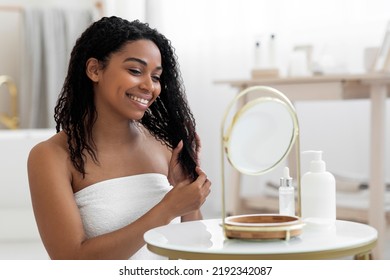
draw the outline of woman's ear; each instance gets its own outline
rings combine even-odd
[[[98,82],[99,80],[99,61],[95,58],[89,58],[86,63],[86,73],[89,78],[94,82]]]

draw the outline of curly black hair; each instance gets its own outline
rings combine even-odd
[[[127,42],[145,39],[154,42],[159,49],[161,54],[163,71],[160,78],[161,92],[159,96],[145,113],[140,123],[146,127],[155,138],[172,149],[182,140],[184,145],[178,160],[190,178],[194,179],[198,176],[195,171],[197,160],[197,146],[195,125],[195,120],[188,105],[176,55],[170,41],[156,30],[137,20],[131,22],[118,17],[104,17],[90,25],[76,42],[71,54],[67,75],[55,108],[55,117],[57,134],[61,129],[67,134],[67,142],[70,154],[70,159],[77,170],[85,177],[85,150],[97,163],[96,148],[92,135],[92,128],[97,118],[97,113],[94,102],[93,84],[86,74],[86,63],[89,58],[96,58],[105,67],[108,63],[110,55],[121,50]]]

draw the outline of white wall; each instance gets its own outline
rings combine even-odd
[[[213,192],[204,209],[212,215],[218,215],[220,208],[221,171],[220,164],[220,125],[224,109],[237,91],[228,86],[214,83],[219,80],[250,78],[250,71],[254,63],[254,40],[257,35],[275,33],[277,38],[277,62],[282,74],[286,76],[292,47],[299,44],[312,44],[314,48],[313,59],[318,62],[327,57],[328,67],[324,69],[329,73],[337,72],[360,73],[364,71],[363,62],[363,48],[380,45],[387,20],[390,20],[390,2],[377,0],[370,1],[362,0],[299,1],[283,0],[221,0],[215,1],[203,0],[191,1],[169,0],[148,0],[147,16],[150,23],[170,38],[177,51],[190,102],[197,120],[199,132],[203,140],[203,166],[213,182]],[[340,174],[363,177],[368,177],[369,145],[369,102],[363,100],[347,102],[304,102],[296,104],[298,111],[301,128],[301,149],[320,149],[324,151],[324,157],[330,171]],[[390,154],[387,146],[386,157],[388,171]],[[390,181],[390,175],[387,171],[386,178]],[[257,188],[247,192],[258,192]],[[389,100],[386,109],[390,111]],[[386,119],[390,123],[389,112]]]
[[[351,73],[359,73],[363,71],[363,51],[365,47],[378,46],[381,42],[386,23],[390,18],[390,2],[385,0],[294,0],[160,0],[145,0],[139,1],[105,0],[107,14],[116,14],[129,19],[139,18],[147,20],[152,26],[157,28],[170,39],[177,52],[190,103],[197,120],[199,133],[203,140],[203,166],[213,183],[213,191],[205,206],[205,211],[211,216],[217,216],[220,209],[220,125],[224,109],[237,91],[227,85],[214,83],[214,81],[232,79],[248,79],[253,65],[254,40],[257,35],[275,33],[277,37],[277,62],[282,74],[287,74],[292,47],[298,44],[312,44],[314,48],[313,59],[319,61],[324,57],[332,58],[334,65],[328,71],[343,71]],[[337,173],[368,176],[369,120],[369,103],[365,101],[337,102],[328,101],[319,103],[305,102],[297,104],[302,134],[302,149],[321,149],[325,151],[324,157],[330,170]],[[17,77],[14,64],[17,59],[13,52],[18,46],[9,47],[0,46],[0,72],[8,71]],[[16,41],[15,33],[7,30],[12,29],[3,13],[0,12],[0,32],[9,32],[9,43]],[[91,5],[94,1],[73,1],[65,1],[74,5]],[[0,1],[0,5],[4,3],[29,3],[25,0],[13,1]],[[388,171],[390,154],[387,144],[386,158]],[[57,4],[61,1],[47,0],[44,2]],[[386,178],[390,181],[390,175],[387,171]],[[388,100],[386,110],[390,111]],[[390,123],[389,112],[386,119]]]

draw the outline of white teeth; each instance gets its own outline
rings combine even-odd
[[[133,96],[135,95],[130,95],[130,98],[133,100],[145,105],[147,105],[149,101],[145,99],[139,97]]]

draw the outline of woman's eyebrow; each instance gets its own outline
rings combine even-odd
[[[129,57],[125,59],[124,62],[133,61],[135,61],[145,66],[149,65],[147,63],[147,62],[141,59],[134,57]],[[157,67],[155,68],[159,70],[163,68],[161,66],[157,66],[159,67]]]
[[[124,62],[133,61],[135,61],[146,66],[147,66],[146,60],[145,62],[144,60],[137,58],[133,57],[129,57],[125,59]]]

